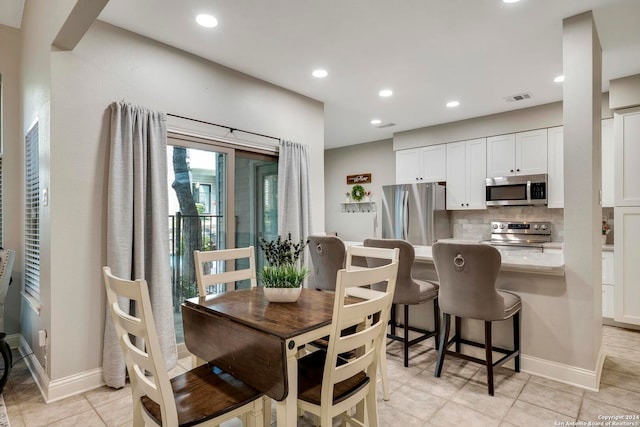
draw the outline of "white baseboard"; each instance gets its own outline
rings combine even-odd
[[[536,375],[592,391],[598,391],[602,369],[606,355],[601,345],[598,357],[597,365],[595,370],[589,370],[534,357],[532,356],[521,355],[521,370],[527,373]]]
[[[105,384],[102,378],[102,369],[98,368],[55,380],[50,380],[43,368],[34,355],[28,344],[20,334],[19,336],[19,349],[21,354],[25,357],[25,361],[46,403],[50,403],[100,387]]]
[[[21,334],[16,334],[6,335],[5,340],[11,349],[15,349],[19,348],[21,336]]]

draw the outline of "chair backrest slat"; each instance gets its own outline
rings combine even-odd
[[[251,287],[257,287],[257,282],[254,246],[250,246],[244,248],[224,249],[212,251],[194,251],[194,259],[196,270],[196,278],[198,285],[199,295],[202,296],[206,295],[208,286],[223,284],[227,285],[227,290],[235,289],[235,282],[242,280],[250,280]],[[249,263],[249,268],[235,270],[235,265],[230,265],[232,261],[240,260],[243,259],[248,259]],[[230,268],[225,272],[216,272],[218,262],[225,262],[225,268]],[[210,273],[205,271],[205,266],[209,266]]]

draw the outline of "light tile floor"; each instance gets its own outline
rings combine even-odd
[[[592,392],[540,377],[503,368],[497,369],[495,397],[487,396],[485,369],[475,364],[453,358],[446,358],[442,378],[433,377],[436,355],[430,340],[421,347],[412,349],[409,369],[402,366],[400,346],[395,342],[388,346],[391,399],[387,401],[379,400],[380,426],[422,427],[433,426],[532,426],[587,425],[600,422],[606,426],[603,416],[640,416],[640,332],[605,326],[603,330],[603,340],[607,354],[599,392]],[[62,426],[127,426],[131,424],[131,399],[129,386],[117,391],[104,387],[46,405],[27,369],[23,360],[14,367],[4,394],[11,427]],[[181,360],[173,373],[181,372],[190,367],[190,358]],[[308,417],[302,417],[297,425],[306,427],[312,425]],[[235,421],[226,423],[224,427],[234,427],[242,425]],[[627,425],[640,426],[640,420],[631,420]],[[629,421],[620,418],[618,422]]]

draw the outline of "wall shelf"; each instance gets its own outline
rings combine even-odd
[[[341,203],[341,211],[349,213],[370,212],[376,212],[376,207],[375,202],[350,202],[346,203]]]

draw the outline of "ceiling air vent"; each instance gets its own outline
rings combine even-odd
[[[506,101],[509,102],[521,101],[530,99],[534,96],[529,92],[525,92],[527,93],[522,93],[510,96],[505,98]]]
[[[382,124],[377,127],[379,128],[385,128],[392,127],[396,125],[395,123],[389,122],[391,123]]]

